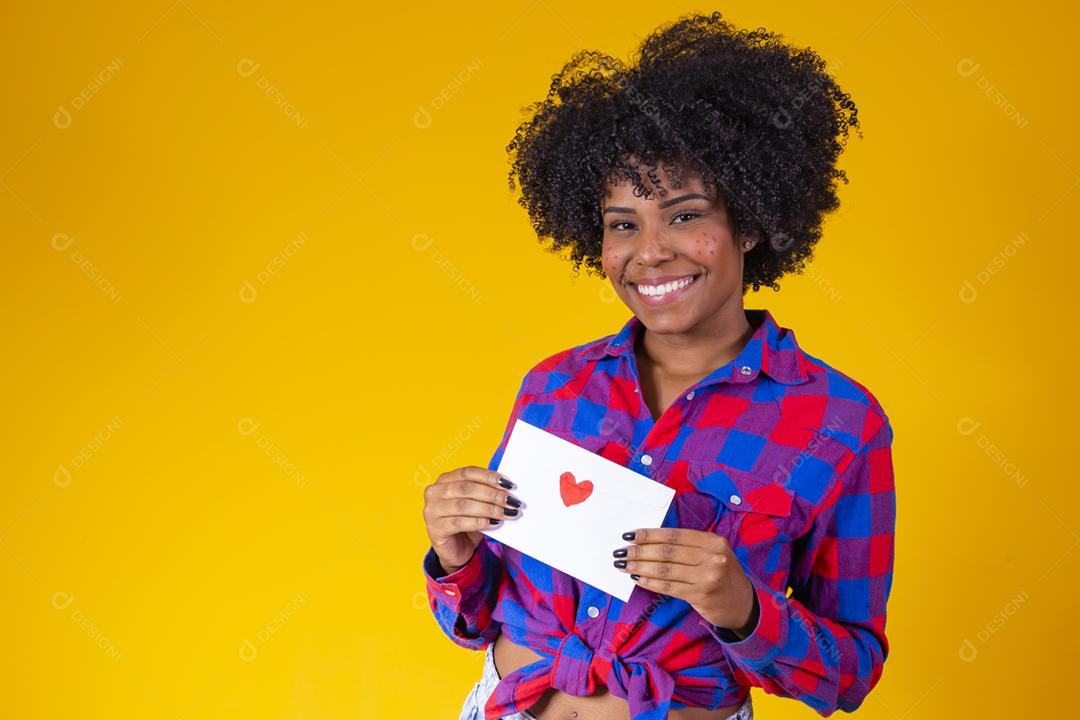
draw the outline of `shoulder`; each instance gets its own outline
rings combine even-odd
[[[599,351],[611,341],[617,333],[613,333],[605,336],[569,347],[549,355],[536,363],[526,372],[522,382],[522,392],[533,396],[557,391],[578,380],[586,378],[591,374],[598,361]]]
[[[889,444],[892,438],[891,422],[881,402],[869,388],[850,374],[801,348],[809,381],[789,388],[781,404],[786,420],[802,427],[810,427],[844,444],[854,453],[867,447],[872,442]]]

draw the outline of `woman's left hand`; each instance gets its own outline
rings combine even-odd
[[[637,576],[637,584],[650,590],[686,601],[708,622],[716,626],[729,629],[741,638],[749,635],[756,625],[759,610],[754,589],[725,538],[715,533],[683,528],[649,528],[633,530],[634,540],[627,540],[626,552],[620,556],[616,549],[616,567],[625,560],[622,571]]]

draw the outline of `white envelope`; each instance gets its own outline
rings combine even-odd
[[[636,584],[627,573],[614,567],[612,551],[628,544],[620,535],[630,529],[661,527],[675,494],[673,489],[519,419],[515,423],[497,470],[517,485],[511,492],[524,503],[518,518],[506,518],[501,525],[481,532],[499,541],[624,601],[628,601]]]

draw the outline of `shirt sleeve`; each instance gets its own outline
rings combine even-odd
[[[423,559],[423,567],[430,607],[439,626],[453,641],[464,647],[476,650],[485,649],[500,634],[501,626],[492,616],[498,599],[500,585],[506,580],[506,569],[502,559],[503,544],[484,535],[469,561],[453,573],[445,574],[434,549],[429,547]],[[512,429],[521,412],[524,402],[526,380],[522,381],[501,440],[487,466],[491,471],[498,468]]]
[[[758,619],[755,629],[742,640],[729,630],[709,625],[712,635],[723,644],[736,674],[748,684],[761,688],[767,693],[799,699],[824,717],[838,710],[853,712],[880,679],[889,648],[885,632],[886,606],[892,584],[896,503],[891,451],[893,433],[887,418],[883,418],[880,427],[854,456],[828,495],[836,500],[815,520],[816,552],[807,577],[793,577],[790,597],[750,574],[749,578],[756,592]]]

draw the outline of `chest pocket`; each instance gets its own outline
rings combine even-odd
[[[770,545],[791,540],[799,520],[792,512],[794,505],[794,492],[782,485],[749,472],[711,462],[691,463],[688,478],[698,494],[708,497],[714,514],[707,529],[725,536],[733,548],[741,546]]]

